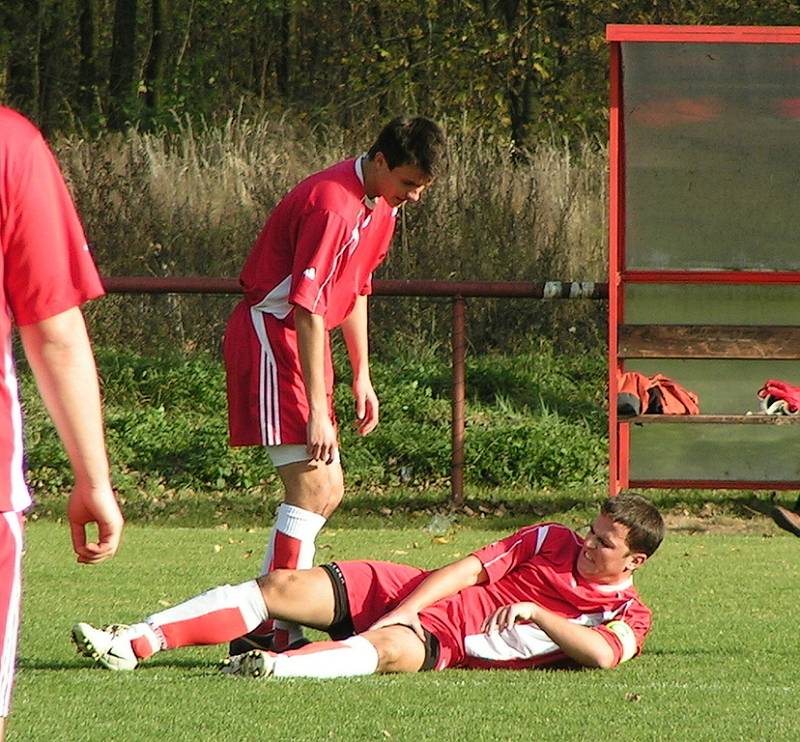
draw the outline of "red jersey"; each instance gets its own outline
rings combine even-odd
[[[471,587],[420,612],[421,623],[438,637],[444,646],[451,646],[450,658],[445,651],[442,658],[451,666],[474,667],[499,667],[517,669],[550,664],[568,659],[553,641],[533,623],[519,623],[499,633],[485,634],[480,630],[484,620],[499,608],[512,603],[531,601],[576,623],[593,628],[608,642],[614,653],[614,664],[627,660],[640,652],[651,625],[652,612],[641,602],[630,578],[618,585],[591,584],[578,574],[575,563],[585,540],[570,529],[554,522],[524,528],[512,535],[474,552],[483,565],[488,577],[488,582]]]
[[[22,426],[11,347],[12,322],[22,325],[32,324],[51,317],[103,294],[103,288],[87,246],[83,230],[55,159],[37,129],[25,118],[9,109],[0,107],[0,273],[2,280],[0,287],[0,416],[0,511],[20,511],[31,503],[23,477]]]
[[[382,197],[373,201],[365,195],[360,157],[343,161],[304,180],[285,196],[270,215],[247,260],[240,276],[247,303],[253,308],[291,322],[291,306],[297,305],[324,317],[327,330],[336,327],[350,314],[358,295],[371,294],[371,275],[388,251],[394,228],[396,212]]]

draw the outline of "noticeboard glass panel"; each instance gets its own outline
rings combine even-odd
[[[789,44],[671,43],[626,43],[622,43],[622,59],[625,183],[625,267],[629,269],[800,270],[800,201],[796,179],[800,168],[800,46]]]
[[[797,451],[797,426],[737,425],[714,425],[657,424],[631,427],[630,446],[630,478],[637,480],[671,479],[713,481],[754,481],[759,482],[800,481],[800,456],[775,455],[776,451]]]
[[[694,284],[650,284],[629,283],[624,286],[625,324],[769,325],[780,326],[800,325],[800,285],[774,284],[770,285]]]

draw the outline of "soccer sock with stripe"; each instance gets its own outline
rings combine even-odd
[[[300,649],[283,653],[276,656],[272,674],[276,677],[295,677],[328,678],[361,676],[373,674],[377,671],[379,660],[377,649],[366,638],[355,636],[341,641],[331,641],[315,642]]]
[[[260,588],[255,579],[235,586],[227,585],[212,589],[175,606],[154,614],[144,620],[151,632],[141,630],[142,641],[131,640],[134,653],[141,658],[149,656],[159,649],[172,649],[185,646],[217,644],[232,640],[252,630],[268,618],[268,612]],[[159,646],[155,646],[153,637],[157,637]]]
[[[275,569],[310,569],[314,565],[315,541],[317,536],[326,523],[326,519],[321,515],[287,503],[282,503],[279,508],[265,556],[263,573],[267,573]],[[296,624],[280,621],[274,621],[275,632],[274,645],[277,650],[281,650],[303,636],[301,628]],[[255,633],[265,633],[272,626],[262,625],[256,629]]]

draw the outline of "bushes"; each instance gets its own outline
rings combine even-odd
[[[207,354],[153,358],[124,351],[102,350],[97,357],[103,381],[107,435],[115,485],[124,500],[147,500],[152,506],[186,491],[216,491],[222,496],[240,496],[246,491],[261,499],[279,491],[279,482],[265,454],[257,448],[231,449],[227,446],[224,372],[219,360]],[[465,480],[470,485],[535,487],[599,482],[605,475],[604,365],[601,356],[588,353],[559,356],[544,342],[512,355],[494,353],[468,359],[467,374],[468,401]],[[343,350],[336,345],[336,363],[341,375],[335,392],[348,485],[355,488],[424,487],[444,483],[450,474],[450,380],[447,356],[435,348],[396,347],[393,355],[373,360],[373,380],[381,401],[381,424],[367,439],[360,439],[352,429],[353,411],[348,364]],[[40,498],[63,493],[71,483],[68,464],[26,372],[22,370],[30,482]]]

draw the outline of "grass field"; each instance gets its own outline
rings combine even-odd
[[[550,672],[502,672],[460,671],[328,681],[253,681],[219,676],[215,666],[223,648],[202,648],[161,654],[133,673],[111,673],[92,668],[69,644],[69,628],[77,619],[93,622],[132,621],[212,585],[248,579],[258,568],[267,530],[149,527],[129,526],[122,551],[113,562],[95,568],[71,563],[66,526],[42,521],[29,524],[20,666],[8,736],[9,741],[132,742],[155,740],[573,740],[599,738],[638,740],[794,740],[799,739],[796,606],[800,567],[800,543],[764,521],[746,534],[669,535],[663,547],[639,575],[638,588],[655,613],[655,625],[643,656],[614,671]],[[449,561],[502,534],[480,522],[434,538],[434,527],[406,522],[406,527],[328,528],[319,539],[318,560],[377,556],[431,567]]]

